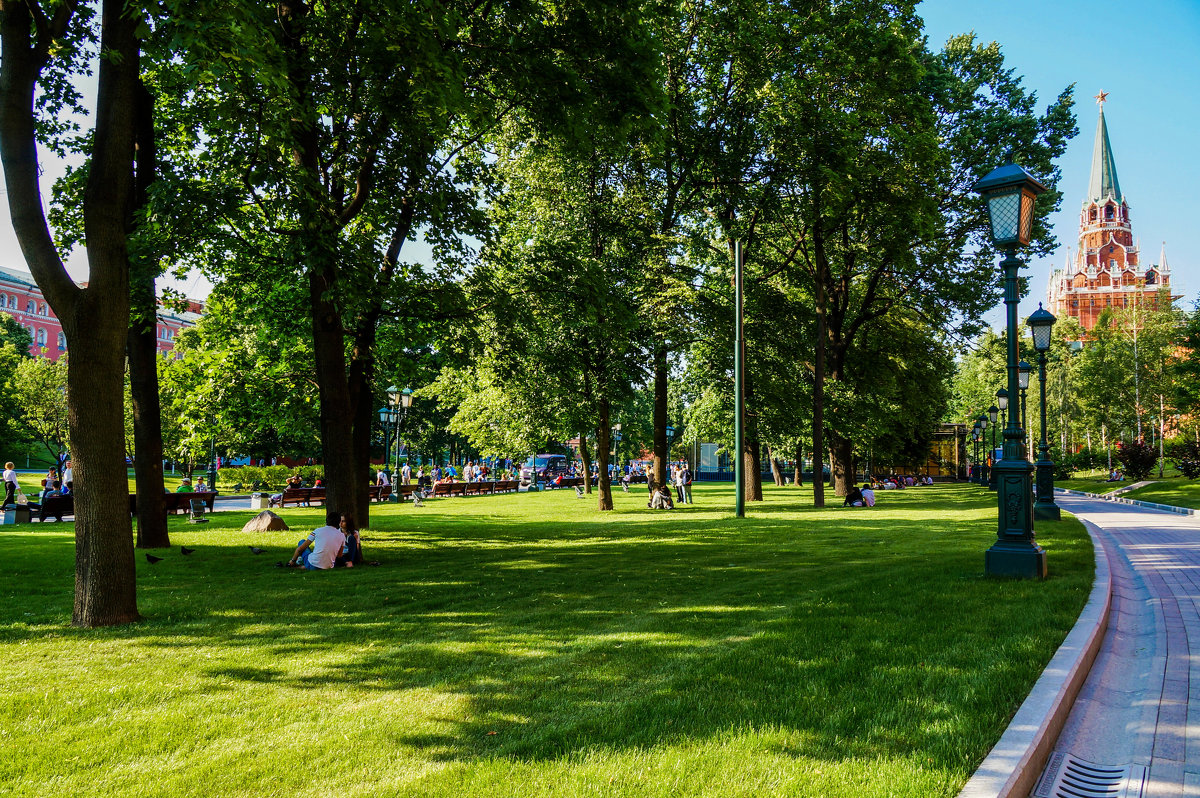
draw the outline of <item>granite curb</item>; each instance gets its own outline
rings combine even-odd
[[[1192,516],[1196,515],[1196,510],[1171,505],[1167,505],[1126,498],[1112,494],[1099,494],[1060,488],[1055,488],[1057,492],[1135,506],[1150,509]]]
[[[1095,578],[1089,598],[1077,621],[1016,713],[999,741],[965,785],[957,798],[1026,798],[1036,786],[1075,700],[1087,677],[1103,641],[1108,622],[1112,599],[1112,579],[1106,550],[1093,525],[1083,521],[1093,542],[1095,557]]]

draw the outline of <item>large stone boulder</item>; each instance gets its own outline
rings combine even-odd
[[[242,529],[243,532],[260,532],[286,530],[290,529],[281,517],[269,510],[264,510],[248,522]]]

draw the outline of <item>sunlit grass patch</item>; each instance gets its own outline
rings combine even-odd
[[[249,538],[239,531],[252,512],[217,514],[204,528],[173,520],[173,542],[197,549],[190,558],[170,550],[158,565],[138,557],[140,624],[89,632],[70,628],[73,529],[70,524],[0,530],[6,573],[0,616],[0,781],[16,795],[392,795],[433,796],[733,795],[924,796],[954,794],[995,740],[1080,611],[1090,588],[1092,557],[1088,537],[1074,520],[1039,525],[1039,540],[1049,551],[1051,579],[1038,583],[986,579],[983,555],[995,536],[995,495],[968,485],[881,492],[876,509],[811,508],[811,489],[767,487],[767,502],[749,504],[747,519],[733,518],[731,485],[699,484],[695,504],[668,513],[645,510],[645,492],[616,493],[617,512],[603,515],[570,491],[433,501],[426,507],[376,506],[365,539],[366,555],[383,565],[321,574],[278,569],[302,531],[322,523],[323,509],[288,508],[283,514],[294,530]]]

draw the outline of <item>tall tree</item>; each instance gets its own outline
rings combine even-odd
[[[53,242],[42,205],[37,147],[39,138],[55,135],[56,116],[76,99],[69,74],[84,71],[92,13],[70,2],[44,8],[37,0],[0,0],[0,39],[4,55],[0,70],[0,160],[3,164],[11,219],[27,265],[62,325],[72,354],[68,366],[69,431],[76,476],[76,581],[73,622],[86,627],[119,624],[137,620],[132,528],[126,505],[111,498],[127,492],[124,459],[123,389],[125,344],[129,323],[129,274],[128,235],[132,220],[139,47],[137,33],[143,15],[121,2],[106,0],[101,4],[97,101],[83,211],[89,270],[86,288],[72,281]]]

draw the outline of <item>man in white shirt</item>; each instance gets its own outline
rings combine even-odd
[[[387,486],[391,484],[387,473],[386,469],[380,469],[377,474],[377,486]]]
[[[401,470],[401,485],[409,485],[411,482],[411,469],[408,463],[406,461]]]
[[[333,568],[337,557],[342,551],[346,541],[345,535],[339,528],[341,516],[337,511],[329,510],[326,514],[325,525],[316,529],[304,539],[300,541],[292,558],[287,564],[290,567],[296,567],[302,564],[306,570],[324,570]]]
[[[64,465],[61,481],[65,493],[73,492],[73,469],[71,460],[67,460]]]

